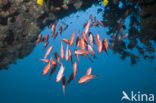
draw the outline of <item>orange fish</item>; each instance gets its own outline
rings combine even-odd
[[[101,39],[98,33],[96,36],[96,41],[99,54],[100,52],[101,54],[102,48],[102,44]]]
[[[56,82],[59,82],[62,78],[64,75],[63,75],[65,68],[61,62],[61,64],[60,69],[58,73],[56,78]]]
[[[84,75],[84,76],[80,78],[78,82],[79,84],[84,83],[90,80],[91,79],[95,78],[96,77],[98,76],[94,75]]]
[[[104,24],[99,20],[97,20],[97,23],[101,25],[103,28],[104,26]]]
[[[47,62],[47,63],[51,60],[47,59],[39,59],[43,61],[43,62]]]
[[[91,75],[92,68],[90,67],[89,67],[86,73],[86,75]]]
[[[62,41],[61,39],[61,43],[60,56],[63,60],[64,58],[64,51]]]
[[[52,40],[55,40],[56,36],[57,38],[58,32],[56,32],[54,36],[54,39]]]
[[[67,62],[69,58],[69,49],[67,44],[66,51],[65,58]]]
[[[45,37],[44,35],[43,41],[46,41],[46,43],[49,39],[49,35],[47,33]]]
[[[54,65],[58,63],[51,57],[50,62],[51,60],[51,65]]]
[[[58,53],[56,51],[54,54],[55,56],[56,61],[57,60],[59,64],[61,64]]]
[[[42,34],[39,34],[38,39],[36,41],[36,45],[42,41]]]
[[[71,62],[72,63],[73,63],[71,51],[69,49],[68,54],[69,57],[68,57]]]
[[[76,61],[73,65],[73,75],[74,79],[75,79],[77,71],[77,64]]]
[[[92,47],[93,49],[94,38],[92,33],[90,31],[89,33],[89,40],[90,44]]]
[[[55,34],[56,24],[55,22],[54,24],[52,24],[51,28],[52,36]]]
[[[108,46],[107,38],[104,38],[103,41],[103,48],[107,54]]]
[[[65,92],[66,80],[64,75],[62,78],[62,85],[64,96],[65,94]]]
[[[81,33],[81,34],[86,43],[87,43],[87,38],[84,32]]]
[[[93,22],[90,27],[94,26],[98,26],[99,24],[97,22]]]
[[[75,54],[76,57],[79,63],[79,59],[78,54]],[[75,48],[74,53],[76,50]]]
[[[114,35],[111,36],[114,40],[117,35],[118,34],[114,33],[112,34]]]
[[[60,11],[62,9],[60,7],[56,7],[55,10]]]
[[[121,19],[119,24],[119,28],[121,28],[122,27],[124,23],[124,19]]]
[[[49,42],[48,40],[46,43],[45,41],[44,48],[44,49],[48,46]]]
[[[46,59],[48,55],[49,55],[53,48],[53,46],[50,46],[47,51],[44,57],[44,59]]]
[[[81,50],[85,50],[85,43],[83,38],[81,38],[79,42]]]
[[[88,33],[90,24],[90,19],[89,19],[85,28],[85,33],[84,31],[85,35]]]
[[[64,38],[62,39],[64,43],[69,44],[69,41],[66,39]]]
[[[81,55],[85,54],[90,53],[89,51],[81,50],[75,50],[75,54]]]
[[[94,57],[95,55],[95,53],[92,47],[91,47],[88,43],[87,48],[91,55],[92,54]]]
[[[42,73],[44,75],[46,75],[49,71],[51,67],[51,65],[50,60],[47,65],[45,67]]]
[[[79,32],[77,35],[76,42],[76,46],[79,47]]]
[[[57,62],[53,67],[51,71],[49,77],[49,81],[50,79],[50,78],[56,69],[57,67]]]
[[[67,86],[74,78],[74,74],[73,71],[69,78],[66,84]]]
[[[70,47],[73,43],[75,35],[75,30],[74,30],[71,37],[69,41],[69,42]]]
[[[62,35],[62,26],[58,24],[59,29],[60,33],[61,37]]]
[[[121,39],[123,39],[127,37],[128,35],[128,33],[124,33],[121,37]]]

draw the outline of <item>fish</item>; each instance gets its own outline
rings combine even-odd
[[[66,51],[65,58],[67,62],[69,59],[69,49],[67,44]]]
[[[87,23],[86,21],[83,25],[83,28],[86,28],[84,27],[88,24]]]
[[[79,47],[79,32],[77,35],[76,42],[76,46]]]
[[[65,91],[66,81],[66,79],[64,75],[62,78],[62,87],[64,95],[65,95]]]
[[[122,36],[123,28],[123,27],[119,28],[119,32]]]
[[[48,46],[49,42],[48,40],[46,43],[45,41],[44,48],[44,49]]]
[[[85,33],[84,31],[85,35],[88,33],[90,25],[90,19],[89,19],[85,27]]]
[[[48,42],[49,38],[49,35],[47,33],[45,37],[44,35],[43,41],[44,41]]]
[[[78,54],[75,54],[76,58],[78,61],[79,63],[79,59]],[[74,54],[76,50],[75,48],[74,52]]]
[[[37,4],[41,6],[43,5],[43,0],[37,0]]]
[[[56,61],[57,60],[59,64],[61,64],[59,56],[57,52],[54,53],[55,57]]]
[[[51,65],[54,65],[58,63],[51,57],[50,59],[51,63]]]
[[[51,67],[51,65],[50,60],[47,65],[45,67],[42,73],[44,75],[46,75],[49,71]]]
[[[127,37],[128,35],[128,33],[124,33],[121,37],[121,39],[123,39]]]
[[[79,84],[84,83],[85,83],[91,79],[96,78],[94,77],[98,77],[95,75],[85,75],[79,79],[78,82]]]
[[[112,34],[114,35],[110,36],[114,39],[116,38],[117,34],[115,33]]]
[[[67,10],[68,8],[69,7],[65,4],[61,6],[63,7],[63,8]]]
[[[43,62],[47,62],[47,63],[51,60],[47,59],[39,59],[43,61]]]
[[[104,26],[104,24],[99,20],[97,20],[97,23],[101,25],[103,28]]]
[[[51,71],[49,77],[49,81],[52,75],[55,71],[57,67],[57,62],[53,67]]]
[[[74,74],[73,71],[69,78],[66,84],[66,87],[74,78]]]
[[[121,28],[123,26],[124,22],[124,21],[125,20],[121,19],[119,24],[119,28]]]
[[[45,57],[44,55],[44,59],[46,59],[48,55],[49,55],[53,48],[53,46],[50,46],[46,52]]]
[[[69,45],[71,46],[73,44],[75,35],[75,30],[74,30],[71,37],[69,41]]]
[[[60,33],[61,37],[62,35],[62,26],[58,24],[59,29]]]
[[[90,54],[93,54],[91,55],[95,56],[95,53],[91,45],[89,45],[88,43],[87,48]]]
[[[68,25],[66,25],[63,30],[65,31],[68,27]]]
[[[93,22],[93,17],[91,13],[89,19],[91,19],[91,22]]]
[[[108,43],[107,38],[104,38],[103,41],[103,48],[108,55],[107,51],[108,49]]]
[[[81,50],[85,50],[85,43],[83,38],[82,37],[79,41],[80,46]]]
[[[56,82],[59,82],[62,78],[64,75],[63,75],[65,68],[61,62],[60,70],[59,70],[56,78]]]
[[[84,32],[81,33],[82,37],[87,44],[87,38]]]
[[[108,0],[103,0],[103,5],[105,6],[110,2]]]
[[[67,44],[69,44],[69,41],[67,39],[63,38],[62,41]]]
[[[81,50],[75,50],[75,52],[74,50],[75,54],[81,55],[91,53],[89,51]]]
[[[73,78],[75,79],[77,71],[77,65],[76,61],[73,65]]]
[[[68,57],[71,62],[72,63],[73,63],[71,50],[69,48],[68,55],[70,57]]]
[[[64,51],[62,41],[61,39],[61,44],[60,55],[61,59],[64,59]]]
[[[98,51],[100,54],[102,50],[102,44],[101,39],[99,35],[100,34],[96,34],[96,40]]]
[[[36,45],[40,43],[42,40],[42,36],[41,32],[38,36],[38,39],[36,41]]]
[[[94,22],[98,22],[96,20],[96,15],[94,18]]]
[[[53,23],[51,27],[52,37],[55,33],[56,27],[56,23],[55,23],[54,24]]]
[[[92,68],[90,66],[87,70],[86,75],[91,75]]]
[[[99,24],[97,22],[93,22],[90,27],[94,26],[98,26]]]
[[[55,40],[56,36],[57,38],[58,32],[56,32],[54,36],[54,39],[52,40]]]
[[[90,44],[92,47],[93,49],[94,39],[93,35],[90,31],[89,33],[89,40]]]
[[[62,9],[60,7],[56,7],[55,10],[60,11]]]

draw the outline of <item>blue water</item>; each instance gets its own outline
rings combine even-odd
[[[28,56],[21,60],[17,60],[17,65],[11,65],[9,70],[0,70],[0,103],[86,103],[84,102],[91,103],[121,103],[122,91],[126,91],[128,94],[131,90],[136,92],[139,91],[145,93],[151,93],[156,95],[156,77],[155,66],[156,68],[155,59],[152,61],[142,59],[136,64],[132,66],[130,59],[126,58],[124,61],[119,58],[120,54],[114,54],[112,50],[108,49],[109,56],[103,52],[100,55],[97,51],[97,45],[93,45],[95,50],[97,58],[95,59],[92,58],[94,62],[93,63],[85,57],[79,56],[80,62],[78,65],[78,69],[76,79],[71,82],[66,88],[66,93],[64,97],[62,90],[62,82],[56,83],[56,76],[59,69],[59,65],[53,75],[49,81],[49,75],[42,75],[42,71],[47,64],[37,59],[43,58],[46,51],[42,51],[44,44],[43,42],[35,47],[32,53]],[[66,22],[69,26],[67,30],[62,33],[64,38],[68,38],[69,39],[75,28],[77,34],[80,30],[80,34],[83,30],[84,32],[83,25],[88,19],[90,14],[97,17],[97,19],[102,21],[104,19],[102,18],[104,8],[99,14],[97,11],[102,6],[93,5],[92,7],[84,11],[79,11],[75,13],[63,18],[58,21],[58,24],[61,24],[62,21]],[[79,78],[84,75],[89,67],[92,67],[92,74],[99,75],[94,79],[90,80],[87,84],[78,84]],[[89,30],[94,34],[99,33],[101,38],[107,37],[109,39],[111,38],[107,35],[106,35],[109,28],[105,27],[97,26],[99,27],[93,27]],[[50,45],[54,46],[52,53],[48,57],[54,56],[53,54],[56,50],[59,54],[60,46],[60,39],[63,38],[59,35],[54,41],[50,38]],[[72,72],[72,65],[70,61],[66,62],[65,60],[61,61],[65,67],[65,74],[67,80]],[[46,35],[47,33],[51,35],[51,31],[48,27],[44,27],[46,28],[40,33]],[[72,54],[74,55],[73,49],[77,47],[73,43],[72,47],[68,47],[72,50]],[[66,44],[63,43],[64,51],[66,50]],[[126,25],[128,25],[130,21],[126,19]],[[77,61],[75,57],[73,57],[73,61]],[[128,32],[127,28],[124,32]],[[129,39],[126,38],[125,41]]]

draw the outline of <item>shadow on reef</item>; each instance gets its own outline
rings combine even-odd
[[[109,27],[108,35],[109,35],[113,34],[113,38],[110,40],[111,44],[110,48],[112,49],[114,53],[119,53],[121,57],[122,61],[123,60],[128,57],[130,57],[131,61],[131,64],[136,64],[142,56],[145,59],[154,59],[154,53],[155,49],[153,45],[152,46],[152,42],[153,40],[156,44],[156,17],[155,13],[156,7],[156,1],[154,0],[113,0],[109,2],[109,3],[105,8],[105,13],[103,16],[104,18],[103,22],[106,27]],[[124,33],[123,32],[123,30],[128,29],[128,42],[120,39]],[[128,28],[127,29],[124,23],[127,17],[130,17],[130,24]],[[138,55],[135,51],[134,53],[135,48],[138,52]],[[142,45],[139,44],[144,44]],[[120,3],[120,7],[119,5]]]
[[[79,9],[86,9],[96,2],[97,1],[81,0],[45,0],[43,6],[38,5],[36,4],[36,0],[0,0],[0,69],[4,69],[3,68],[7,69],[9,68],[9,64],[13,64],[12,63],[16,64],[16,59],[25,57],[26,56],[32,52],[34,47],[35,47],[35,42],[38,36],[38,35],[45,26],[49,25],[49,23],[53,22],[72,13],[77,11]],[[57,7],[61,8],[61,10],[56,10]],[[66,5],[66,8],[63,8],[62,5]]]

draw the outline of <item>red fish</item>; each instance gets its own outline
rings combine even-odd
[[[43,61],[43,62],[47,62],[47,63],[51,60],[47,59],[39,59]]]
[[[47,51],[44,57],[44,59],[46,59],[48,55],[49,55],[53,48],[53,46],[50,46]]]
[[[108,43],[107,38],[104,38],[103,41],[103,48],[107,54],[108,47]]]
[[[97,20],[97,23],[101,25],[103,28],[104,26],[104,24],[99,20]]]
[[[119,28],[121,28],[123,26],[124,22],[124,21],[125,20],[121,19],[119,24]]]
[[[83,38],[81,38],[79,42],[81,50],[85,50],[85,43]]]
[[[78,54],[75,54],[76,57],[79,63],[79,59]],[[75,48],[74,53],[76,50]]]
[[[79,84],[84,83],[90,80],[91,79],[95,78],[96,77],[98,76],[94,75],[84,75],[84,76],[80,78],[78,82]]]
[[[61,43],[60,56],[63,60],[64,58],[64,51],[62,41],[61,39]]]
[[[68,26],[67,24],[64,28],[64,32],[68,27]]]
[[[58,24],[60,33],[61,37],[62,35],[62,26]]]
[[[96,22],[96,15],[94,18],[94,22]]]
[[[73,71],[69,78],[66,84],[67,86],[74,78],[74,74]]]
[[[73,44],[75,35],[75,30],[74,30],[71,37],[69,41],[69,45],[71,46]]]
[[[45,67],[42,73],[44,75],[46,75],[49,71],[51,67],[51,65],[50,60],[47,65]]]
[[[49,35],[47,33],[45,37],[44,35],[43,41],[46,41],[46,43],[49,39]]]
[[[55,34],[56,24],[55,22],[54,24],[52,24],[51,28],[52,36]]]
[[[36,41],[36,45],[42,41],[42,34],[39,34],[38,39]]]
[[[54,39],[52,40],[55,40],[56,36],[57,38],[58,32],[56,32],[54,36]]]
[[[64,43],[69,44],[69,41],[66,39],[64,38],[62,39]]]
[[[86,43],[87,43],[87,38],[84,32],[81,33],[81,34]]]
[[[71,62],[72,63],[73,63],[71,51],[69,49],[68,54],[69,57],[68,57]]]
[[[57,60],[59,64],[61,64],[59,56],[57,52],[54,53],[55,57],[56,61]]]
[[[76,42],[76,46],[79,47],[79,32],[77,35]]]
[[[50,62],[51,60],[51,65],[56,65],[57,63],[51,56]]]
[[[101,54],[102,48],[102,44],[101,39],[98,33],[96,36],[96,41],[99,54],[100,52]]]
[[[73,75],[74,79],[75,79],[77,71],[77,64],[76,61],[73,65]]]
[[[64,95],[65,95],[65,92],[66,80],[64,75],[62,78],[62,87]]]
[[[95,55],[95,53],[92,47],[91,47],[88,43],[87,48],[91,55],[92,54],[94,57]]]
[[[123,39],[127,37],[128,35],[128,33],[124,33],[121,37],[121,39]]]
[[[61,64],[60,69],[58,73],[56,78],[56,82],[59,82],[62,78],[64,75],[63,75],[65,68],[61,62]]]
[[[53,67],[51,71],[49,77],[49,81],[50,79],[50,78],[55,71],[57,67],[57,62]]]
[[[90,67],[89,67],[86,73],[86,75],[91,75],[92,68]]]
[[[44,48],[44,49],[48,46],[49,42],[48,40],[46,43],[45,41]]]
[[[93,49],[94,38],[92,33],[90,31],[89,34],[89,41]]]
[[[114,40],[117,34],[115,33],[112,34],[114,35],[111,36]]]
[[[88,33],[90,24],[90,19],[89,19],[85,27],[85,33],[84,31],[85,35]]]
[[[93,22],[93,17],[91,13],[89,19],[91,19],[91,22]]]
[[[75,50],[75,54],[81,55],[85,54],[90,53],[89,51],[81,50]]]
[[[66,51],[65,58],[67,62],[69,58],[69,49],[67,44]]]

